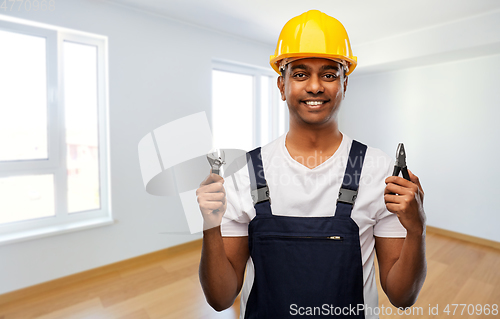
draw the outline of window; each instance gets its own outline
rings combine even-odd
[[[262,146],[273,140],[285,132],[288,121],[288,111],[285,104],[280,98],[279,91],[276,85],[277,74],[270,70],[262,68],[219,61],[214,61],[212,73],[212,125],[214,144],[217,148],[227,148],[239,149],[248,151],[258,146]]]
[[[50,234],[111,223],[109,203],[107,137],[107,109],[106,54],[107,38],[14,19],[0,18],[0,146],[0,243],[7,243]]]

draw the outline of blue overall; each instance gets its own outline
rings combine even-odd
[[[350,216],[356,196],[362,167],[367,146],[353,140],[341,189],[337,201],[335,215],[323,217],[294,217],[273,215],[259,147],[251,151],[247,155],[253,199],[255,204],[256,216],[249,224],[248,235],[250,253],[255,269],[255,277],[245,310],[245,319],[264,319],[269,318],[276,319],[301,317],[298,308],[303,306],[302,313],[308,318],[365,318],[361,307],[364,303],[363,290],[363,274],[358,226]],[[306,315],[307,306],[314,313]]]

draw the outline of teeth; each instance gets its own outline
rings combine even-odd
[[[323,101],[306,101],[306,104],[309,105],[314,106],[323,104]]]

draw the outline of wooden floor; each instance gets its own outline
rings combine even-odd
[[[431,233],[428,233],[426,243],[427,247],[427,277],[416,304],[405,314],[398,316],[396,308],[392,307],[392,315],[380,315],[380,319],[393,318],[500,318],[500,311],[496,316],[491,314],[487,315],[483,313],[479,315],[468,305],[473,305],[479,309],[487,304],[491,307],[492,303],[500,306],[500,250]],[[380,307],[389,307],[390,303],[378,284]],[[449,314],[443,312],[449,304]],[[470,316],[467,309],[462,312],[465,307],[470,307]],[[438,315],[433,315],[437,305]],[[465,306],[453,306],[453,304],[465,304]],[[418,313],[420,307],[422,312]],[[411,311],[415,313],[410,315]]]
[[[109,318],[132,319],[163,318],[239,318],[239,301],[233,307],[218,314],[207,305],[200,286],[197,273],[200,254],[199,249],[193,249],[175,254],[167,259],[129,269],[114,272],[38,295],[0,306],[0,319],[59,318]],[[391,318],[500,318],[500,314],[490,315],[469,316],[466,311],[461,316],[462,306],[453,314],[454,308],[451,304],[482,305],[500,304],[500,250],[474,244],[431,233],[427,235],[427,249],[428,271],[427,279],[419,298],[412,311],[420,311],[417,307],[421,307],[423,313],[412,315],[396,315],[397,309],[391,307],[392,315],[382,315],[380,319]],[[380,305],[387,314],[389,305],[384,293],[379,289]],[[429,315],[429,310],[434,310],[437,304],[439,312],[437,316]],[[446,315],[442,310],[450,303],[450,315]]]

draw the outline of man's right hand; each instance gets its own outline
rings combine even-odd
[[[221,176],[211,173],[200,185],[196,192],[198,202],[204,221],[204,230],[220,226],[222,219],[227,207],[227,203],[225,190],[223,186],[224,180]]]
[[[221,176],[211,173],[200,185],[196,192],[200,208],[204,221],[203,244],[200,263],[199,273],[200,281],[207,301],[216,311],[221,311],[230,307],[233,303],[241,290],[243,283],[246,265],[249,257],[248,242],[248,236],[232,237],[222,237],[220,225],[227,206],[226,193],[223,186],[224,180]]]

